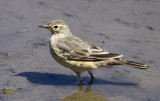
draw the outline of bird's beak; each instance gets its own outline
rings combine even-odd
[[[40,26],[37,27],[44,28],[49,28],[49,25],[42,25]]]

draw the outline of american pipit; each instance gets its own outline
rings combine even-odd
[[[115,65],[126,65],[137,68],[142,69],[148,69],[149,67],[149,66],[139,63],[131,61],[129,61],[120,58],[124,56],[121,54],[109,53],[108,51],[104,50],[99,47],[81,39],[71,34],[69,27],[62,21],[60,20],[54,20],[49,23],[49,24],[41,26],[38,27],[50,29],[49,30],[51,31],[51,37],[49,42],[50,50],[52,57],[60,64],[74,71],[76,74],[78,78],[79,84],[82,84],[81,73],[87,70],[91,77],[91,81],[94,78],[91,71],[98,68],[103,67]]]

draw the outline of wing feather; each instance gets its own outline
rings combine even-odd
[[[57,44],[57,46],[61,51],[62,55],[67,59],[69,60],[82,61],[101,61],[107,59],[114,58],[118,58],[123,56],[120,54],[109,53],[108,51],[104,50],[99,47],[87,42],[88,41],[84,41],[77,37],[73,36],[71,37],[67,37],[62,39],[64,40],[57,40],[60,42],[57,42],[62,44]]]

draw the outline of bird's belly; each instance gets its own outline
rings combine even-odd
[[[58,56],[54,51],[54,50],[50,48],[50,52],[52,56],[57,62],[63,66],[68,68],[76,72],[82,72],[92,70],[97,68],[101,66],[97,65],[98,63],[97,64],[94,62],[79,61],[73,61],[67,60],[62,57]]]

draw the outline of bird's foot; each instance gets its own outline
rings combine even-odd
[[[84,85],[86,83],[82,82],[82,80],[78,82],[75,84],[80,85]]]

